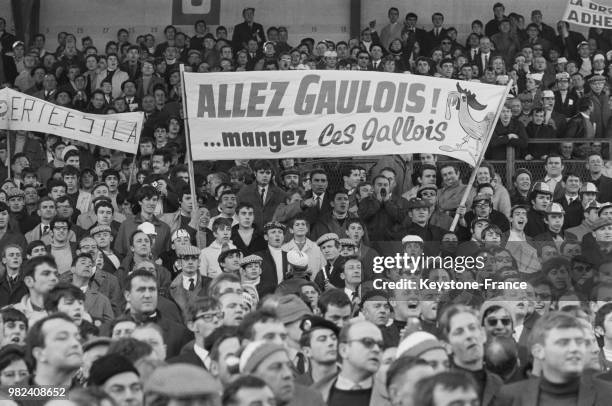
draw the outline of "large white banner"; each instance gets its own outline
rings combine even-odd
[[[136,154],[138,147],[138,141],[143,125],[144,113],[138,112],[104,115],[90,114],[59,106],[50,102],[6,88],[0,90],[0,130],[22,130],[54,134],[59,136],[129,153]]]
[[[507,93],[507,87],[479,83],[403,74],[349,71],[259,71],[239,73],[184,73],[187,115],[191,138],[192,152],[194,160],[231,159],[326,157],[341,157],[412,153],[437,153],[454,157],[474,166],[488,143],[487,138],[495,124],[496,114]]]
[[[564,14],[562,19],[567,22],[585,26],[609,29],[612,28],[612,4],[606,5],[587,0],[569,0]]]

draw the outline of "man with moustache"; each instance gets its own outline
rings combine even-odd
[[[541,366],[541,376],[535,377],[504,386],[496,396],[493,404],[501,406],[510,405],[515,406],[578,405],[607,405],[612,394],[612,384],[598,379],[594,379],[592,374],[583,374],[586,357],[586,339],[582,324],[578,319],[566,313],[558,312],[551,312],[540,318],[533,328],[531,339],[531,352],[536,360]]]

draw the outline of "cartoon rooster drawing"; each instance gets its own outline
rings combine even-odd
[[[452,107],[455,107],[458,112],[459,123],[466,134],[463,138],[463,143],[456,144],[456,148],[446,145],[438,147],[442,150],[447,152],[464,151],[468,152],[476,162],[480,151],[482,150],[484,140],[494,122],[495,114],[492,112],[487,113],[482,121],[477,121],[471,116],[470,109],[481,111],[488,107],[479,103],[473,93],[466,89],[462,89],[459,83],[457,83],[457,92],[453,91],[448,94],[445,116],[447,120],[451,120],[451,115]],[[473,148],[468,143],[471,139],[475,141]]]

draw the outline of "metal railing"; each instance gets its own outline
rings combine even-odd
[[[506,146],[506,160],[484,160],[495,168],[496,172],[504,181],[507,188],[512,187],[513,178],[517,168],[526,168],[533,174],[533,181],[545,178],[544,162],[539,159],[528,160],[516,159],[514,146]],[[300,166],[305,169],[323,168],[328,172],[330,185],[342,185],[342,178],[341,171],[343,166],[347,164],[356,164],[368,170],[378,162],[374,158],[365,156],[366,157],[340,158],[323,158],[302,160]],[[612,160],[612,139],[598,138],[586,140],[582,138],[543,138],[539,139],[528,139],[527,152],[532,144],[559,144],[563,142],[570,142],[575,144],[587,144],[598,143],[602,144],[602,152],[605,156],[607,151],[607,158]],[[570,170],[585,179],[588,174],[584,159],[565,160],[566,172]],[[472,169],[467,163],[452,161],[459,166],[463,181],[467,182]],[[412,173],[419,168],[420,164],[412,160]],[[438,163],[445,163],[447,159],[440,159]],[[555,150],[550,153],[559,152]]]

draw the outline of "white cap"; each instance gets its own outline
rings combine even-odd
[[[551,90],[546,90],[542,91],[542,98],[554,98],[554,92]]]
[[[148,235],[157,235],[157,233],[153,224],[149,222],[142,222],[137,228],[138,230],[143,232]]]
[[[287,253],[287,259],[288,263],[294,266],[302,268],[306,268],[309,264],[309,260],[308,256],[304,253],[296,249],[293,249]]]
[[[416,235],[406,235],[402,240],[402,244],[405,244],[411,242],[415,242],[424,243],[424,241],[420,236]]]
[[[545,74],[541,73],[531,73],[526,75],[527,78],[532,79],[538,81],[542,81],[543,75]]]
[[[509,81],[509,76],[507,75],[500,75],[496,77],[496,82],[501,85],[506,85]]]
[[[78,149],[76,146],[72,145],[69,145],[65,147],[62,152],[62,160],[66,161],[65,160],[65,156],[66,156],[68,152],[73,151],[77,151],[78,153]]]

